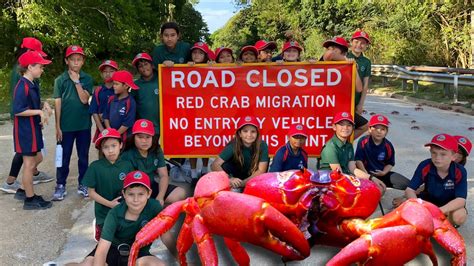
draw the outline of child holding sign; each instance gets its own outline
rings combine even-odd
[[[251,116],[248,116],[240,118],[234,139],[230,141],[212,164],[210,168],[214,171],[225,171],[230,177],[231,189],[240,191],[244,188],[246,183],[254,177],[266,172],[267,170],[269,158],[268,153],[268,145],[261,138],[259,128],[259,124],[256,118]]]

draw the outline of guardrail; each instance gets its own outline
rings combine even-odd
[[[418,89],[418,81],[423,81],[444,84],[445,95],[449,95],[449,88],[452,84],[454,88],[454,96],[453,94],[454,103],[458,103],[458,86],[461,85],[474,87],[474,70],[470,69],[464,69],[440,67],[406,67],[395,65],[372,65],[372,75],[375,76],[383,77],[383,83],[386,84],[389,78],[402,79],[402,89],[407,90],[407,80],[413,80],[413,90],[415,93]]]

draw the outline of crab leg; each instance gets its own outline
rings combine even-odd
[[[218,265],[218,257],[216,248],[211,234],[206,226],[203,221],[203,218],[199,214],[194,217],[193,222],[193,231],[192,229],[194,239],[197,245],[198,250],[201,261],[203,265],[209,266]]]
[[[182,226],[180,233],[179,233],[177,242],[178,256],[180,265],[185,266],[187,265],[186,253],[188,252],[191,247],[193,243],[193,239],[191,227],[193,225],[191,224],[194,217],[190,215],[187,215]]]
[[[224,237],[224,242],[226,246],[227,246],[238,265],[250,265],[250,260],[249,256],[245,250],[240,244],[240,243],[231,239]]]

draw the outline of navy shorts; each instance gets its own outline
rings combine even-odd
[[[24,156],[32,157],[36,156],[38,152],[36,151],[37,152],[32,152],[18,153],[19,155]]]
[[[152,193],[151,198],[156,198],[159,193],[159,184],[157,182],[153,182],[151,183]],[[171,194],[173,190],[177,188],[177,186],[170,184],[168,184],[168,187],[165,193],[164,200]]]
[[[369,121],[362,116],[357,113],[355,113],[355,127],[356,129],[361,127],[367,124],[368,122]]]
[[[119,252],[117,246],[111,245],[107,254],[106,261],[107,265],[112,266],[127,266],[128,264],[128,256],[121,256]],[[148,256],[152,256],[149,252],[145,252],[139,251],[137,258],[137,259],[143,257]],[[96,247],[85,257],[94,257],[97,248],[97,244]]]

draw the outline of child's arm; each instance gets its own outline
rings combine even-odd
[[[107,207],[112,208],[119,204],[119,199],[122,197],[118,197],[110,201],[106,199],[96,192],[94,188],[89,187],[88,189],[88,193],[91,199],[102,205]]]
[[[211,170],[214,171],[223,171],[222,164],[225,162],[221,157],[217,157],[213,162],[211,165]]]
[[[377,178],[374,177],[362,170],[357,168],[356,166],[356,162],[354,161],[349,161],[349,169],[357,178],[364,179],[368,179],[375,183],[381,192],[383,194],[386,190],[386,186],[382,181]]]
[[[166,192],[168,188],[169,182],[169,177],[168,172],[166,167],[162,167],[158,168],[158,173],[160,177],[159,186],[159,192],[156,198],[156,200],[158,200],[163,207],[164,205],[164,199]]]
[[[466,199],[458,197],[449,202],[445,205],[441,206],[440,209],[445,215],[449,215],[449,213],[456,210],[464,207],[466,203]]]
[[[93,113],[92,116],[100,132],[101,132],[105,129],[100,117],[99,114],[95,113]]]
[[[55,116],[56,134],[56,138],[58,142],[61,142],[62,140],[62,133],[60,124],[61,114],[61,98],[56,98],[55,101]]]
[[[101,238],[97,246],[96,251],[94,256],[93,265],[96,266],[102,266],[106,264],[106,258],[108,253],[111,246],[111,242],[103,239]]]
[[[111,126],[110,125],[110,121],[108,119],[104,119],[104,122],[105,128],[110,128]]]
[[[405,191],[405,196],[407,199],[414,198],[416,199],[417,198],[416,191],[409,187],[407,187]]]
[[[363,110],[363,108],[368,90],[369,77],[364,77],[364,80],[363,85],[364,83],[362,90],[360,100],[357,106],[356,107],[356,111],[358,114],[362,114]]]
[[[88,91],[81,86],[83,85],[79,82],[80,80],[80,74],[77,72],[69,70],[68,72],[70,79],[74,82],[77,93],[82,104],[88,104],[89,96],[90,96]]]
[[[125,133],[128,129],[128,127],[122,125],[117,131],[121,134]],[[104,120],[108,122],[108,126],[107,124],[106,122],[106,127],[109,128],[110,126],[110,124],[109,120]]]
[[[355,161],[356,165],[356,168],[361,170],[362,171],[366,172],[367,174],[367,170],[366,170],[364,165],[362,161],[358,160]]]

